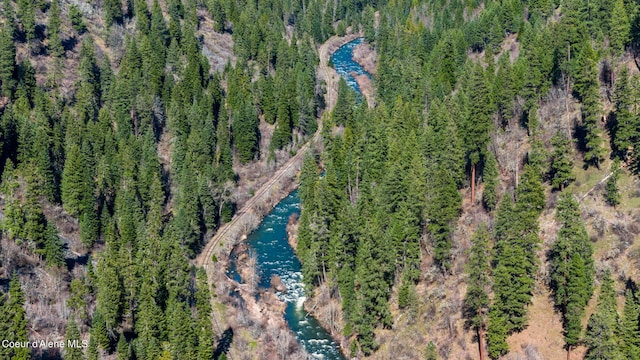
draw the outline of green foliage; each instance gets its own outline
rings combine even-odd
[[[586,164],[598,166],[603,158],[601,131],[598,124],[600,119],[599,84],[595,54],[588,44],[585,51],[579,55],[577,62],[580,66],[575,82],[575,89],[580,97],[582,104],[582,114],[583,128],[585,133],[584,142],[585,153],[584,158]]]
[[[65,348],[64,360],[83,360],[84,358],[81,345],[82,341],[80,337],[80,333],[76,323],[74,319],[69,319],[66,329],[65,340]],[[66,345],[75,341],[78,341],[79,346],[75,347]]]
[[[611,360],[624,359],[617,342],[617,337],[619,318],[617,311],[615,284],[608,270],[603,280],[595,313],[590,318],[588,322],[584,342],[588,349],[585,358],[589,360],[596,360],[613,359]]]
[[[25,0],[17,0],[17,10],[16,14],[21,26],[21,30],[25,33],[26,39],[30,42],[35,39],[35,27],[36,23],[35,14],[35,3],[31,1]]]
[[[640,305],[633,287],[627,289],[625,293],[625,302],[620,327],[620,350],[625,359],[634,360],[640,359]]]
[[[468,85],[469,99],[469,117],[462,124],[462,132],[465,145],[468,164],[471,167],[477,166],[485,156],[487,145],[490,139],[490,134],[493,128],[493,123],[491,117],[494,111],[494,106],[486,76],[481,66],[477,65],[470,70],[470,77]]]
[[[69,19],[74,29],[78,34],[83,34],[88,30],[83,18],[83,15],[78,6],[72,4],[69,7]]]
[[[627,10],[625,7],[625,2],[622,0],[613,0],[613,8],[611,14],[611,18],[616,20],[611,22],[610,37],[610,45],[613,52],[616,55],[621,55],[630,41],[630,30],[631,28],[630,21]]]
[[[466,269],[468,275],[467,286],[467,292],[464,300],[463,313],[466,319],[466,325],[470,328],[482,331],[486,329],[487,317],[490,303],[488,293],[490,282],[490,270],[491,252],[489,238],[489,232],[484,224],[477,229],[472,238],[472,244]]]
[[[619,188],[617,183],[620,177],[620,172],[621,172],[619,159],[616,158],[613,163],[611,169],[612,173],[605,185],[605,189],[604,198],[606,203],[611,206],[615,206],[619,205],[621,200],[621,196],[619,192]]]
[[[561,133],[557,133],[552,139],[552,143],[554,147],[551,157],[551,162],[548,175],[552,186],[555,190],[559,190],[561,191],[568,186],[571,182],[575,180],[575,176],[572,171],[573,165],[571,149],[571,141]]]
[[[628,157],[630,148],[637,142],[638,136],[638,118],[633,111],[633,90],[632,90],[627,67],[625,65],[618,75],[616,81],[614,95],[615,102],[614,123],[611,130],[612,140],[612,146],[617,155],[624,160]]]
[[[10,341],[25,342],[29,341],[26,314],[24,307],[25,303],[25,298],[23,293],[18,275],[14,271],[9,286],[9,294],[8,298],[4,304],[0,301],[1,308],[3,316],[3,335],[7,335],[6,339],[13,339]],[[29,347],[17,347],[15,348],[5,348],[1,350],[0,354],[4,355],[8,359],[23,360],[27,360],[31,358]]]
[[[123,333],[120,333],[116,352],[117,356],[117,360],[129,360],[131,357],[131,352],[130,347]]]
[[[16,64],[15,60],[16,52],[15,46],[13,40],[13,30],[6,22],[0,31],[0,74],[1,92],[3,97],[10,97],[12,94],[16,85],[14,75]]]
[[[122,21],[122,2],[118,0],[103,0],[103,5],[104,21],[108,29],[110,27],[115,23],[118,23]]]
[[[490,211],[494,210],[497,204],[497,187],[499,183],[499,176],[498,165],[493,152],[487,150],[486,159],[484,163],[482,178],[483,176],[484,188],[482,198],[484,207]]]
[[[62,40],[60,35],[61,29],[61,24],[60,13],[61,15],[60,5],[58,0],[53,0],[50,7],[49,12],[48,37],[49,35],[49,48],[53,56],[59,58],[64,56],[64,48],[62,44]]]
[[[425,353],[424,358],[427,360],[437,360],[438,358],[437,348],[434,342],[430,341],[427,346],[425,350]]]
[[[457,190],[454,180],[447,174],[448,170],[441,165],[436,171],[434,176],[436,183],[432,184],[431,191],[431,200],[428,205],[427,211],[430,221],[427,227],[433,238],[434,258],[444,271],[448,271],[451,266],[451,258],[450,251],[452,246],[450,237],[453,230],[452,223],[459,215],[461,204],[461,197]]]
[[[490,358],[497,359],[509,352],[509,347],[506,341],[508,333],[508,327],[506,323],[506,320],[499,310],[492,308],[489,312],[489,323],[487,333],[487,339],[488,351]]]

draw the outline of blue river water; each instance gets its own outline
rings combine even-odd
[[[285,314],[285,319],[299,342],[309,354],[318,359],[345,359],[341,353],[339,347],[327,332],[314,317],[309,315],[304,309],[303,304],[306,299],[302,282],[301,265],[295,253],[289,244],[287,238],[286,226],[291,215],[300,213],[300,201],[296,190],[283,199],[263,220],[259,227],[248,237],[247,242],[250,248],[257,258],[258,270],[260,277],[259,288],[266,289],[270,288],[272,276],[278,275],[287,289],[286,293],[278,293],[279,298],[287,303]]]
[[[345,356],[341,352],[338,345],[316,319],[305,311],[303,304],[306,299],[302,279],[301,264],[295,253],[289,244],[286,228],[290,215],[300,214],[300,202],[297,189],[283,199],[263,220],[257,229],[250,234],[247,239],[249,251],[256,255],[258,271],[260,278],[258,286],[262,289],[270,289],[272,276],[277,275],[282,281],[287,289],[285,293],[278,293],[279,298],[287,303],[285,314],[285,318],[291,330],[296,334],[296,338],[309,354],[316,359],[339,360],[346,360]],[[360,65],[353,61],[352,54],[353,48],[364,40],[359,38],[342,46],[333,54],[331,59],[337,72],[346,79],[348,83],[359,96],[360,92],[351,72],[369,75]],[[232,261],[228,270],[228,276],[240,283],[242,279],[236,270],[235,261]]]
[[[370,77],[370,74],[364,70],[362,66],[353,60],[353,49],[364,41],[364,38],[358,38],[342,46],[332,54],[331,61],[337,73],[344,78],[349,86],[355,90],[358,95],[361,93],[358,84],[352,74],[353,73],[360,75],[364,74]]]

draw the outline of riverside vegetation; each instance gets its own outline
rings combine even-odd
[[[300,176],[301,211],[297,250],[308,290],[325,290],[340,304],[339,335],[353,357],[393,354],[399,358],[499,358],[523,350],[531,359],[556,346],[569,358],[604,359],[640,359],[639,297],[640,265],[638,172],[640,161],[640,79],[635,57],[640,39],[640,6],[633,0],[457,0],[379,1],[109,0],[100,2],[3,0],[0,9],[0,218],[2,226],[0,338],[20,341],[45,336],[61,340],[88,339],[87,349],[0,349],[0,358],[129,359],[222,359],[230,348],[243,358],[266,356],[274,337],[242,345],[212,325],[212,294],[204,272],[189,265],[211,235],[228,220],[251,192],[245,185],[251,171],[289,155],[317,130],[317,119],[325,108],[322,84],[316,79],[317,47],[333,35],[359,31],[378,54],[375,108],[360,104],[344,81],[340,81],[335,109],[324,117],[322,150],[306,157]],[[561,345],[534,335],[529,342],[516,342],[544,317],[558,320]],[[550,305],[534,317],[530,313],[547,293]]]

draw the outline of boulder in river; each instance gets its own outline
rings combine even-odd
[[[271,278],[271,285],[275,290],[279,292],[283,292],[283,293],[287,291],[287,289],[281,278],[277,275],[273,275]]]

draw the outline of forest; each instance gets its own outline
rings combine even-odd
[[[640,46],[640,3],[634,0],[435,0],[393,1],[303,0],[101,0],[1,0],[0,17],[0,340],[87,339],[88,347],[57,349],[0,348],[0,359],[182,359],[270,358],[269,347],[262,341],[226,344],[226,334],[212,324],[212,315],[222,303],[204,271],[192,263],[221,225],[229,222],[255,191],[255,178],[267,178],[319,130],[323,141],[306,153],[299,178],[302,207],[296,238],[306,290],[310,295],[326,293],[339,305],[338,332],[345,354],[354,357],[425,359],[507,359],[523,350],[528,359],[543,359],[546,347],[557,349],[568,359],[640,359],[640,184],[640,66],[636,56]],[[361,34],[377,55],[375,104],[370,108],[341,80],[335,107],[327,112],[327,84],[318,77],[319,45],[349,33]],[[558,322],[558,343],[518,341],[545,316]]]

